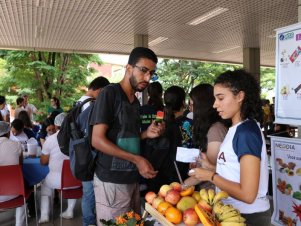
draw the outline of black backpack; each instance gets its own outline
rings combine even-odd
[[[69,148],[70,163],[70,167],[73,175],[78,179],[82,181],[89,181],[93,179],[95,167],[95,163],[97,152],[92,146],[91,142],[92,132],[92,127],[94,127],[90,125],[90,119],[94,105],[94,101],[91,101],[90,106],[83,111],[77,118],[75,126],[79,130],[76,137],[71,136]]]
[[[69,145],[70,141],[72,135],[74,139],[75,138],[78,137],[82,137],[82,133],[81,132],[76,125],[76,121],[78,117],[82,110],[83,105],[89,102],[95,98],[89,98],[79,103],[75,106],[72,108],[63,121],[58,134],[57,137],[58,142],[61,152],[66,155],[69,156]]]

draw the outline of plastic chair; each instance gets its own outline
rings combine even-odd
[[[64,160],[62,169],[61,180],[61,189],[57,191],[61,192],[60,193],[61,205],[61,216],[60,214],[61,226],[62,226],[62,199],[77,199],[81,198],[83,194],[82,187],[82,182],[74,177],[71,171],[70,166],[70,160]]]
[[[10,165],[6,166],[0,166],[0,181],[4,182],[5,183],[1,183],[0,190],[0,195],[17,195],[17,197],[13,199],[4,202],[0,202],[0,209],[11,209],[23,206],[25,203],[25,213],[26,225],[28,225],[27,212],[26,201],[29,197],[33,190],[31,189],[25,189],[23,175],[21,165]]]

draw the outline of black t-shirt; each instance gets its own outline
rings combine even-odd
[[[193,148],[192,139],[192,120],[187,118],[184,116],[179,116],[174,122],[166,124],[166,129],[165,133],[162,137],[149,140],[147,147],[150,149],[145,152],[146,157],[157,171],[159,172],[155,178],[148,180],[148,189],[157,192],[163,184],[168,184],[175,181],[179,181],[178,176],[175,169],[174,162],[176,159],[177,147]],[[176,161],[178,167],[182,178],[184,180],[188,177],[189,163],[185,163]]]
[[[139,155],[140,153],[140,124],[139,109],[140,105],[138,100],[135,96],[134,102],[130,103],[126,95],[119,84],[111,84],[103,89],[96,100],[91,117],[90,125],[103,124],[107,124],[109,128],[106,135],[109,140],[124,150]],[[138,182],[139,174],[135,165],[128,161],[105,154],[99,150],[100,152],[97,156],[96,163],[96,167],[95,171],[98,178],[105,182],[124,184],[129,184]]]
[[[147,104],[142,106],[141,105],[139,112],[140,110],[141,127],[141,131],[145,131],[152,122],[152,121],[156,119],[156,117],[157,111],[161,111],[164,110],[157,107],[154,105]]]

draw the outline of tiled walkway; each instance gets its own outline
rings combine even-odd
[[[74,218],[69,220],[65,219],[63,219],[63,226],[82,226],[81,201],[81,199],[79,199],[76,204],[74,212]],[[15,216],[14,218],[15,210],[13,209],[8,211],[2,212],[0,212],[0,226],[15,226]],[[60,208],[61,207],[57,206],[54,209],[54,224],[55,226],[59,226],[60,224],[60,216],[59,218],[60,212]],[[35,226],[36,224],[35,218],[29,218],[29,226]],[[53,224],[51,223],[47,223],[43,224],[39,224],[42,226],[53,226]],[[67,202],[63,202],[63,210],[66,208]]]

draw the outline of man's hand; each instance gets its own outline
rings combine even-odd
[[[163,134],[163,133],[165,130],[165,125],[164,121],[163,123],[158,123],[158,124],[153,121],[147,129],[146,132],[145,130],[141,137],[142,139],[149,138],[154,138],[158,137]]]
[[[149,179],[153,178],[157,175],[158,171],[154,171],[153,167],[152,166],[149,161],[144,158],[140,156],[136,156],[136,159],[135,163],[141,176],[147,179]]]

